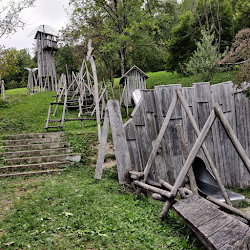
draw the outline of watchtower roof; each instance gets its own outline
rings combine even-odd
[[[35,30],[34,29],[30,35],[31,37],[31,35],[35,35],[34,39],[37,39],[37,35],[39,32],[42,33],[53,36],[58,37],[59,37],[58,32],[57,30],[52,27],[48,25],[39,25]]]

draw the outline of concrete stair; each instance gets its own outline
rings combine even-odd
[[[25,134],[4,136],[4,140],[0,141],[3,146],[1,148],[3,152],[0,155],[3,159],[5,166],[0,167],[0,178],[18,176],[29,175],[48,174],[60,172],[64,171],[66,166],[72,165],[72,162],[79,162],[82,156],[79,154],[72,153],[73,150],[70,146],[70,142],[64,142],[66,132],[51,132],[49,133]]]

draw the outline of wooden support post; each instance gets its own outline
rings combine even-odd
[[[221,110],[219,104],[216,103],[214,106],[214,109],[217,116],[220,120],[225,130],[234,146],[240,157],[244,163],[249,173],[250,173],[250,161],[245,151],[241,145],[238,139],[230,125],[225,116]]]
[[[46,125],[45,129],[47,129],[49,124],[50,115],[51,111],[51,103],[49,106],[48,114],[47,118]]]
[[[168,125],[173,112],[177,102],[177,95],[174,95],[168,111],[164,120],[162,126],[155,142],[153,146],[153,149],[151,153],[145,168],[144,171],[144,177],[143,182],[146,182],[147,178],[153,162],[157,153],[157,149],[158,150],[163,138]]]
[[[177,134],[181,143],[183,153],[185,161],[188,157],[188,151],[187,144],[185,140],[184,135],[182,131],[181,127],[178,123],[176,126],[177,132]],[[191,166],[188,172],[189,181],[190,183],[190,187],[192,191],[195,195],[198,195],[198,190],[194,174],[193,169]]]
[[[232,204],[229,198],[225,188],[223,184],[219,174],[213,161],[205,144],[204,142],[202,145],[202,147],[203,151],[208,162],[211,168],[212,172],[216,179],[223,196],[227,204],[231,205],[232,207]],[[176,92],[180,101],[181,101],[183,107],[192,125],[197,136],[198,138],[200,135],[200,131],[196,122],[188,105],[186,101],[179,90],[176,91]]]
[[[4,102],[5,100],[5,91],[4,80],[2,80],[1,83],[1,98]],[[1,78],[0,77],[0,79],[1,79]]]
[[[64,122],[65,117],[65,113],[67,104],[67,96],[68,92],[66,89],[65,94],[65,96],[63,110],[61,124],[61,130],[62,130]]]
[[[120,184],[126,184],[131,182],[130,176],[129,175],[129,171],[133,169],[131,169],[131,165],[130,156],[123,126],[123,123],[118,100],[112,99],[107,102],[107,106],[109,114],[110,119],[110,123],[115,150],[117,163],[118,175],[119,180]]]
[[[92,72],[93,72],[94,84],[94,98],[96,110],[96,116],[98,131],[98,138],[99,144],[101,141],[101,128],[100,117],[99,100],[98,82],[96,66],[94,58],[92,54],[93,52],[92,43],[91,45],[91,40],[89,40],[88,47],[88,58],[91,64]]]
[[[186,175],[194,160],[206,137],[216,117],[214,112],[216,111],[212,110],[201,132],[186,161],[176,180],[172,190],[171,193],[171,199],[165,203],[162,210],[161,217],[163,219],[164,219],[170,208],[176,196],[178,189],[182,185]]]
[[[100,180],[102,176],[103,166],[105,156],[107,140],[108,136],[109,128],[109,124],[110,122],[108,110],[106,108],[105,114],[103,127],[101,139],[101,142],[99,146],[99,150],[98,155],[96,167],[95,174],[94,178]]]

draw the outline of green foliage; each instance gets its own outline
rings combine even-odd
[[[7,89],[16,88],[26,87],[27,83],[28,76],[28,72],[29,71],[25,70],[25,67],[33,68],[37,66],[36,65],[29,54],[25,49],[18,51],[17,50],[13,48],[9,49],[0,48],[0,74],[6,83]],[[15,85],[13,82],[14,80],[16,83]]]
[[[68,71],[71,75],[72,70],[74,72],[78,72],[81,65],[83,59],[86,54],[86,51],[83,51],[80,46],[76,46],[74,49],[74,47],[67,44],[65,45],[66,46],[60,47],[55,56],[55,64],[57,71],[57,72],[60,76],[61,74],[66,72],[66,66],[67,64]],[[81,52],[80,61],[78,55],[74,52],[79,51],[79,48]]]
[[[18,88],[18,83],[16,81],[12,80],[5,85],[6,89],[14,89]]]
[[[248,28],[240,31],[236,34],[234,43],[233,43],[231,48],[230,50],[223,60],[221,60],[221,63],[227,63],[232,64],[243,63],[239,65],[237,65],[237,69],[234,75],[234,77],[233,81],[236,87],[245,89],[245,85],[247,85],[250,81],[250,71],[249,73],[250,67],[250,28]],[[248,86],[245,91],[245,93],[250,99],[250,87]]]
[[[181,15],[180,23],[172,29],[172,34],[171,38],[167,43],[166,69],[166,70],[171,72],[176,71],[179,73],[183,73],[184,69],[183,65],[188,61],[192,53],[196,49],[195,41],[195,37],[199,37],[199,33],[195,27],[195,18],[191,11],[190,11]]]
[[[192,56],[186,67],[187,71],[188,72],[193,75],[195,75],[200,74],[204,80],[204,81],[208,81],[212,79],[213,75],[217,72],[219,68],[217,62],[221,59],[222,55],[218,52],[218,45],[217,43],[213,44],[214,42],[214,33],[210,35],[208,31],[203,30],[201,31],[202,35],[202,38],[200,42],[197,42],[197,49]]]

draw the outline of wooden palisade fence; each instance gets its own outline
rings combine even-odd
[[[133,112],[132,117],[124,126],[128,146],[130,154],[131,163],[133,171],[143,172],[148,164],[155,143],[163,123],[163,121],[171,106],[171,102],[176,102],[176,106],[172,104],[172,114],[169,118],[169,122],[158,148],[155,152],[155,156],[150,167],[149,178],[154,181],[165,180],[173,185],[184,163],[184,158],[181,145],[177,134],[176,125],[180,124],[187,143],[188,152],[190,152],[199,134],[199,132],[203,127],[215,103],[219,103],[220,107],[248,156],[250,156],[250,102],[242,92],[234,89],[231,81],[210,86],[210,83],[196,83],[191,87],[186,87],[182,88],[181,85],[174,85],[158,86],[153,90],[142,90],[142,99]],[[208,168],[214,175],[213,166],[215,165],[222,182],[226,186],[242,188],[250,185],[250,175],[243,162],[239,156],[221,123],[217,119],[208,134],[205,141],[206,148],[199,149],[197,156],[203,160]],[[188,113],[181,104],[180,96],[184,99],[190,112]],[[178,99],[176,95],[176,89],[178,92]],[[190,113],[193,118],[190,121]]]

